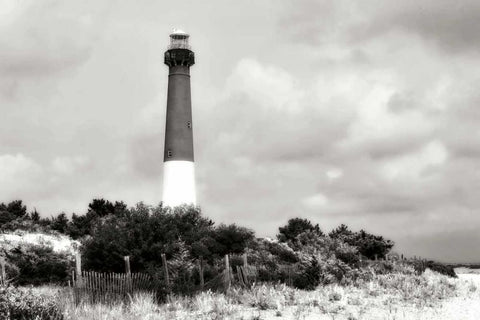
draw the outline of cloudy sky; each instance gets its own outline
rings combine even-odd
[[[36,207],[45,217],[62,211],[84,213],[92,197],[156,204],[161,200],[164,122],[166,102],[167,69],[162,60],[173,26],[189,31],[197,64],[191,68],[198,199],[204,213],[216,221],[244,225],[254,229],[259,236],[274,236],[278,227],[296,215],[317,222],[326,231],[344,222],[356,230],[361,228],[393,238],[398,252],[450,261],[480,261],[480,90],[480,2],[474,0],[370,1],[317,0],[197,1],[100,1],[0,0],[0,202],[22,198],[30,208]]]

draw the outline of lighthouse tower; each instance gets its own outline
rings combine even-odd
[[[196,204],[195,176],[194,169],[193,131],[190,82],[190,68],[194,63],[194,54],[191,50],[189,43],[189,35],[183,31],[174,29],[173,33],[170,36],[170,44],[167,51],[165,52],[164,61],[169,68],[168,88],[164,156],[163,197],[163,201],[164,205],[172,207],[184,204]]]

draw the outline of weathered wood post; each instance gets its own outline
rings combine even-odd
[[[378,259],[378,257],[376,253],[374,256],[375,261],[379,260]]]
[[[202,291],[204,288],[204,277],[203,262],[203,258],[204,257],[200,256],[199,263],[199,269],[200,281],[200,285]]]
[[[229,290],[231,285],[230,270],[229,257],[227,253],[225,256],[225,277],[224,282],[225,280],[225,286],[226,290]]]
[[[81,260],[81,254],[78,252],[77,252],[75,257],[76,265],[76,275],[77,287],[83,287],[82,271]]]
[[[131,274],[130,264],[130,260],[129,256],[124,256],[125,266],[126,274],[129,275]]]
[[[240,272],[242,273],[243,281],[247,286],[249,284],[248,273],[248,264],[247,253],[244,253],[243,256],[243,268],[239,268]]]
[[[126,291],[131,294],[133,293],[133,286],[131,277],[130,258],[129,256],[124,256],[125,268],[126,276],[125,274],[126,284]]]
[[[2,257],[0,257],[0,285],[6,285],[6,277],[5,266],[6,262],[4,258]]]
[[[163,252],[161,255],[163,267],[164,267],[164,272],[166,285],[169,291],[170,285],[169,276],[168,272],[168,268],[167,263],[166,256]]]

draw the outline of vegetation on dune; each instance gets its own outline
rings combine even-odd
[[[122,202],[112,202],[102,199],[94,199],[89,205],[86,213],[82,215],[73,214],[70,219],[64,212],[52,218],[41,218],[37,211],[29,212],[20,200],[0,205],[0,232],[21,230],[66,235],[80,241],[84,269],[102,272],[124,272],[123,256],[130,255],[131,271],[148,273],[158,289],[155,296],[145,294],[132,296],[128,306],[121,302],[110,306],[83,304],[75,305],[67,288],[47,289],[20,289],[12,286],[0,288],[0,318],[13,319],[28,319],[35,315],[39,319],[150,319],[209,319],[230,317],[244,319],[246,310],[257,312],[249,318],[261,318],[261,312],[274,311],[277,317],[285,315],[296,319],[309,312],[335,316],[342,314],[345,319],[360,319],[367,305],[362,302],[383,297],[379,303],[391,309],[402,303],[412,303],[420,307],[430,306],[440,299],[451,297],[458,291],[457,284],[450,279],[427,270],[433,270],[451,277],[456,276],[451,267],[433,261],[401,260],[384,260],[395,244],[381,236],[370,234],[363,230],[356,232],[343,225],[325,234],[319,226],[306,219],[294,218],[279,228],[276,240],[255,238],[255,232],[237,225],[216,224],[204,216],[197,207],[185,206],[172,209],[160,205],[153,207],[140,203],[130,209]],[[23,244],[2,246],[0,254],[6,261],[6,272],[11,284],[17,285],[65,284],[74,266],[72,253],[55,252],[48,244]],[[229,254],[231,268],[243,265],[242,256],[245,252],[248,257],[248,263],[256,268],[255,282],[249,287],[234,286],[225,293],[210,291],[198,292],[200,282],[198,262],[202,258],[204,279],[210,289],[216,289],[211,284],[220,279],[225,268],[223,257]],[[167,290],[161,260],[161,253],[166,253],[171,281]],[[158,297],[165,297],[168,291],[169,297],[162,305],[155,304]],[[465,291],[477,293],[477,287],[471,284]]]
[[[41,230],[46,233],[64,234],[81,241],[82,262],[85,270],[104,272],[124,272],[123,256],[130,256],[132,272],[149,273],[158,287],[166,288],[160,254],[166,254],[172,276],[169,291],[188,295],[200,286],[198,263],[200,257],[204,263],[204,282],[213,282],[224,270],[223,256],[230,254],[232,268],[243,263],[240,254],[247,253],[249,264],[256,266],[256,282],[285,283],[297,288],[312,290],[321,285],[336,284],[347,285],[370,280],[374,274],[388,274],[393,272],[409,274],[403,265],[409,263],[417,274],[424,272],[426,267],[454,277],[452,268],[431,261],[427,263],[410,261],[401,264],[385,261],[372,261],[376,258],[383,259],[395,244],[390,240],[363,231],[353,232],[345,225],[341,225],[327,234],[322,231],[319,226],[306,219],[294,218],[278,229],[277,240],[255,238],[254,232],[234,224],[228,225],[223,224],[217,225],[203,215],[198,207],[188,206],[170,208],[159,205],[154,207],[140,203],[130,209],[122,201],[112,202],[102,199],[94,199],[88,206],[87,212],[83,215],[72,214],[70,220],[64,212],[52,218],[40,218],[38,211],[28,212],[26,206],[19,200],[6,204],[0,204],[0,230]],[[7,273],[16,285],[28,284],[39,285],[43,283],[65,283],[73,267],[72,256],[55,253],[51,249],[32,245],[22,245],[0,251],[7,261]],[[159,290],[161,296],[167,291]]]
[[[47,320],[60,320],[64,319],[63,311],[57,303],[58,294],[51,294],[51,292],[43,293],[33,289],[22,289],[10,287],[0,287],[0,319],[6,319],[19,320],[24,319]]]
[[[16,285],[39,285],[47,283],[54,284],[65,284],[69,276],[69,271],[73,264],[72,258],[64,253],[55,253],[51,247],[41,245],[23,244],[3,253],[6,258],[6,272],[8,276]]]
[[[341,285],[335,284],[320,286],[315,291],[304,291],[281,284],[264,283],[245,288],[234,287],[226,293],[207,291],[191,296],[172,295],[164,304],[157,304],[153,295],[147,294],[137,294],[132,296],[129,302],[119,302],[113,305],[99,304],[85,304],[75,305],[64,289],[52,287],[29,290],[35,296],[45,295],[47,291],[59,301],[58,306],[65,319],[78,320],[100,319],[104,320],[115,319],[238,319],[270,319],[274,318],[299,319],[412,319],[442,319],[439,301],[457,296],[461,299],[478,299],[478,289],[467,281],[453,279],[430,271],[418,276],[410,265],[408,275],[398,271],[388,274],[374,274],[368,282],[359,281],[354,284]]]

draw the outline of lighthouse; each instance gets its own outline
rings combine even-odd
[[[163,202],[165,206],[173,207],[184,204],[196,204],[196,196],[193,139],[193,129],[190,82],[190,67],[195,63],[194,54],[189,45],[189,35],[183,31],[174,29],[170,37],[170,44],[164,56],[164,63],[169,67],[166,122],[165,133],[164,156],[163,189]]]

